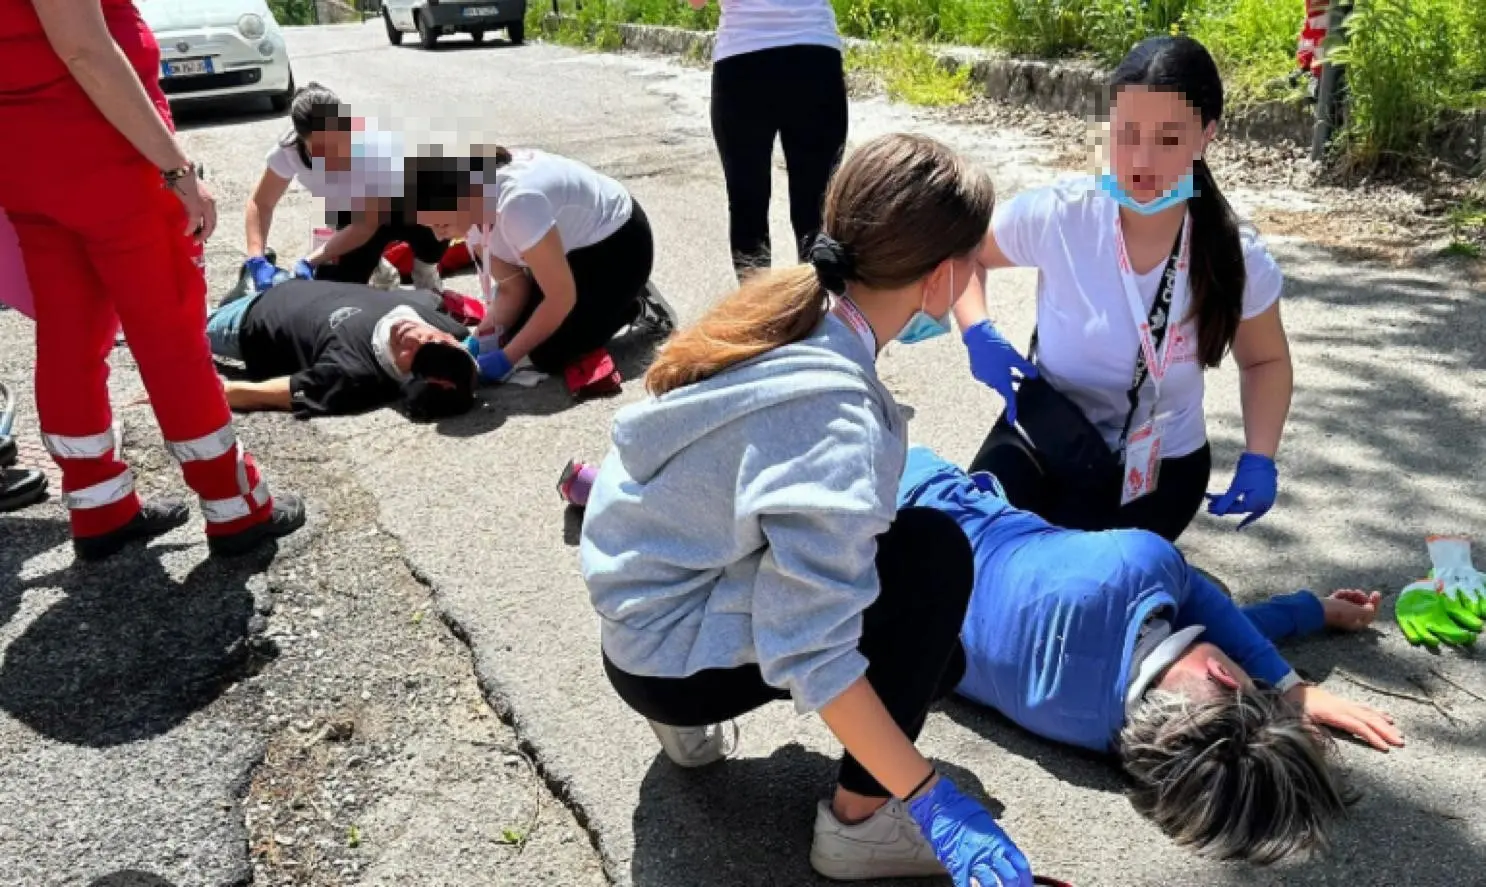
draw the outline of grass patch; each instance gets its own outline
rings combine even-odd
[[[972,97],[968,65],[951,69],[940,62],[938,54],[922,43],[899,39],[888,41],[871,48],[850,48],[846,55],[845,63],[849,73],[866,73],[880,80],[888,96],[895,100],[921,106],[940,107],[964,104]]]
[[[1443,249],[1442,254],[1448,257],[1457,257],[1473,259],[1480,259],[1486,252],[1481,245],[1476,243],[1457,239],[1453,241]]]

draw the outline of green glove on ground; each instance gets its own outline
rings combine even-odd
[[[1404,634],[1411,644],[1436,647],[1441,643],[1457,646],[1471,645],[1483,628],[1483,621],[1469,608],[1443,593],[1439,580],[1425,580],[1413,583],[1404,588],[1395,606],[1395,616]]]
[[[1428,577],[1441,581],[1443,593],[1468,609],[1477,617],[1486,617],[1486,577],[1474,568],[1471,558],[1470,540],[1462,537],[1433,536],[1427,540],[1432,567]]]

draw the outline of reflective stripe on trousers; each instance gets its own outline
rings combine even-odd
[[[121,501],[133,493],[135,488],[132,470],[127,469],[112,478],[82,489],[64,493],[63,500],[68,509],[89,509],[102,507]]]
[[[226,455],[238,444],[233,426],[229,423],[209,434],[192,440],[178,442],[166,441],[165,446],[167,450],[178,462],[209,461]],[[241,485],[246,493],[246,482]]]

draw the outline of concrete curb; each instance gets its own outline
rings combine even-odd
[[[1090,62],[1013,58],[993,52],[965,47],[940,47],[939,61],[948,71],[969,67],[970,77],[986,98],[999,102],[1033,107],[1042,111],[1092,117],[1102,106],[1107,70]],[[1236,109],[1222,123],[1226,135],[1264,143],[1292,142],[1309,146],[1315,121],[1313,109],[1299,100],[1274,100]],[[711,59],[714,33],[665,26],[622,24],[618,25],[621,49],[676,56],[700,62]],[[1486,112],[1478,111],[1448,120],[1427,147],[1429,154],[1465,171],[1486,160]],[[549,13],[542,21],[542,33],[551,36],[563,18]],[[872,41],[846,38],[848,47],[871,48]]]

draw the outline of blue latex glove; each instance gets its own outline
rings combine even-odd
[[[1239,458],[1230,488],[1222,495],[1206,494],[1209,501],[1208,512],[1216,516],[1239,514],[1249,515],[1237,527],[1241,530],[1264,516],[1276,502],[1278,477],[1277,468],[1273,460],[1267,456],[1246,452]]]
[[[1008,421],[1016,423],[1016,403],[1012,371],[1018,371],[1024,378],[1038,378],[1037,368],[1004,339],[988,320],[983,320],[966,329],[962,336],[969,353],[971,371],[974,378],[996,391],[1005,401]]]
[[[481,353],[476,358],[481,382],[489,384],[504,382],[513,372],[513,366],[503,350],[497,349],[492,351]],[[468,339],[465,346],[468,347]]]
[[[277,270],[273,264],[264,256],[255,256],[245,261],[245,267],[253,282],[254,288],[261,293],[269,289],[275,284],[275,274]]]
[[[314,268],[306,259],[300,259],[295,264],[293,271],[293,276],[297,279],[310,280],[314,279]]]
[[[478,358],[481,352],[478,338],[474,335],[469,335],[462,343],[466,350],[474,357]]]
[[[981,805],[961,793],[950,780],[940,777],[931,790],[908,804],[908,809],[957,887],[1033,887],[1033,878],[1028,860]]]

